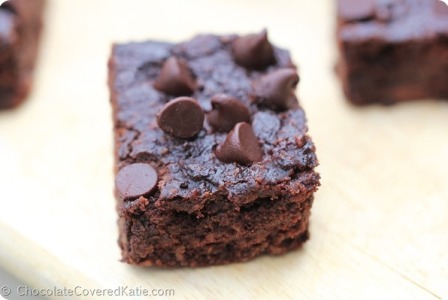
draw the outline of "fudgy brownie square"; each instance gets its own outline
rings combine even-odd
[[[3,3],[0,7],[0,109],[5,108],[11,108],[20,104],[26,97],[31,87],[32,82],[32,78],[42,26],[42,19],[45,1],[43,0],[10,0]]]
[[[189,41],[177,44],[154,41],[114,45],[109,63],[109,83],[113,112],[115,143],[116,198],[119,215],[119,242],[124,262],[146,266],[202,266],[245,261],[262,254],[281,254],[298,247],[308,239],[308,227],[313,195],[319,185],[319,175],[314,170],[318,163],[313,142],[308,135],[304,111],[299,105],[294,93],[299,77],[287,51],[271,45],[265,31],[258,34],[235,36],[198,35]]]
[[[337,0],[337,40],[340,53],[338,67],[338,71],[346,97],[354,104],[365,104],[374,103],[391,104],[403,101],[427,98],[448,99],[448,5],[438,0]]]

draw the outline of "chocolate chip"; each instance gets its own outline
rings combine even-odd
[[[285,110],[294,106],[297,105],[297,99],[295,96],[294,91],[299,81],[299,77],[295,69],[289,68],[283,68],[269,73],[258,80],[253,85],[255,97],[255,101],[261,105],[263,105],[275,110]]]
[[[375,0],[338,0],[338,12],[340,16],[344,19],[348,21],[356,21],[370,19],[375,17]]]
[[[116,189],[119,195],[123,199],[129,199],[136,198],[150,194],[154,190],[157,185],[158,181],[158,177],[157,173],[154,168],[150,165],[145,163],[135,163],[126,166],[121,169],[118,173],[116,177],[115,183]]]
[[[188,97],[179,97],[165,104],[157,115],[157,125],[167,134],[179,138],[190,138],[194,136],[202,129],[204,120],[204,113],[197,101],[195,99]]]
[[[243,122],[237,124],[227,136],[223,144],[219,145],[216,150],[215,154],[219,160],[226,163],[230,163],[234,162],[247,165],[256,162],[261,161],[263,154],[257,138],[254,133],[250,124]]]
[[[245,122],[250,123],[250,114],[248,108],[242,103],[237,99],[231,96],[224,94],[217,94],[211,98],[211,102],[213,110],[207,114],[207,120],[209,125],[215,130],[219,132],[229,132],[237,123],[241,122]]]
[[[237,38],[232,45],[233,53],[235,61],[240,65],[252,69],[262,69],[274,63],[275,63],[274,51],[273,47],[269,41],[266,30],[264,30],[260,33],[256,34],[252,34]]]
[[[160,73],[156,79],[154,85],[155,88],[168,94],[177,96],[181,96],[190,95],[194,92],[195,86],[195,81],[190,70],[189,69],[187,63],[182,59],[174,57],[171,57],[166,60],[161,69]]]

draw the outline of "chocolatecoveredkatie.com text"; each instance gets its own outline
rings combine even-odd
[[[138,286],[132,287],[125,285],[112,288],[89,288],[81,286],[69,287],[57,287],[55,286],[47,288],[33,288],[26,285],[20,285],[16,287],[11,287],[7,285],[0,286],[0,295],[4,297],[12,296],[27,297],[83,297],[81,298],[90,297],[166,297],[175,296],[175,289],[147,288],[148,287]]]

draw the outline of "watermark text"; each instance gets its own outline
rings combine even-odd
[[[114,297],[164,297],[175,296],[175,289],[165,289],[149,288],[141,286],[134,287],[126,286],[121,286],[114,288],[88,288],[80,286],[76,286],[71,288],[65,287],[37,288],[33,288],[26,285],[21,285],[14,289],[6,285],[0,286],[0,295],[4,296],[8,296],[15,291],[17,296],[24,297],[34,297],[38,296],[43,297]]]

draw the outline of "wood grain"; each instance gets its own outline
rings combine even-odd
[[[249,1],[163,0],[79,0],[75,1],[50,1],[47,17],[47,25],[34,92],[27,103],[16,111],[0,112],[0,175],[2,202],[0,213],[0,266],[35,287],[75,287],[115,288],[124,285],[176,290],[173,299],[432,299],[448,298],[448,152],[448,103],[428,100],[389,107],[354,108],[345,102],[333,72],[335,53],[333,30],[333,5],[328,1],[285,0]],[[300,67],[301,81],[299,91],[300,101],[308,113],[310,132],[318,147],[322,186],[316,197],[311,220],[311,239],[302,250],[279,257],[263,257],[248,263],[198,269],[157,270],[131,267],[120,263],[113,195],[112,156],[112,124],[106,84],[108,55],[112,41],[143,40],[147,38],[180,41],[200,32],[228,33],[256,31],[267,26],[273,42],[291,50]]]

